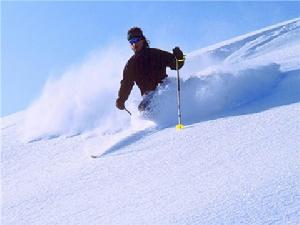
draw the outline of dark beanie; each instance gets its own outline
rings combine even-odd
[[[140,37],[145,38],[143,34],[143,31],[138,27],[134,27],[129,30],[128,31],[127,37],[128,41],[135,37]]]

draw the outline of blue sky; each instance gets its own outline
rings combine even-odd
[[[175,46],[180,46],[186,53],[233,37],[300,16],[300,2],[167,2],[59,2],[55,1],[45,2],[1,2],[1,117],[24,109],[40,94],[47,79],[51,75],[60,75],[69,65],[79,62],[92,51],[109,45],[113,43],[121,46],[128,45],[126,38],[127,30],[134,25],[142,27],[146,36],[151,42],[151,46],[170,51]]]

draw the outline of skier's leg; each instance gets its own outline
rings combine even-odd
[[[138,110],[141,111],[139,112],[148,111],[150,106],[149,106],[153,97],[154,93],[154,91],[152,91],[148,93],[144,95],[143,94],[143,99],[140,103],[138,107]]]

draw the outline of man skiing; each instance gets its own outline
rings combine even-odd
[[[163,83],[164,80],[167,76],[166,71],[166,67],[170,67],[172,70],[176,70],[176,58],[178,61],[178,70],[182,67],[184,63],[184,56],[182,51],[177,46],[173,50],[173,54],[159,49],[149,47],[149,42],[144,35],[142,30],[137,27],[133,27],[128,31],[127,38],[130,44],[134,54],[128,61],[123,71],[123,78],[120,83],[121,83],[116,102],[116,107],[121,110],[125,110],[125,102],[128,98],[133,87],[134,83],[136,83],[140,90],[143,99],[138,107],[139,111],[143,111],[147,110],[152,98],[153,92],[159,84]]]

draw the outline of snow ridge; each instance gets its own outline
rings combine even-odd
[[[197,51],[188,55],[186,65],[181,72],[183,78],[182,91],[184,120],[188,123],[199,122],[210,116],[235,108],[266,96],[280,81],[286,72],[299,69],[300,61],[299,53],[300,49],[300,18],[296,19],[236,38],[220,44]],[[119,85],[120,75],[126,58],[122,52],[113,48],[109,48],[105,51],[92,54],[82,65],[74,66],[59,78],[49,80],[44,89],[43,93],[27,111],[23,132],[23,139],[29,141],[62,136],[72,136],[96,129],[101,133],[112,133],[119,130],[124,130],[131,126],[130,118],[123,112],[116,110],[114,103]],[[177,122],[176,103],[176,90],[175,81],[172,72],[170,78],[167,82],[166,89],[160,88],[155,95],[155,100],[152,105],[153,109],[153,114],[147,117],[154,121],[158,127],[163,127],[173,125]],[[126,106],[135,114],[139,113],[135,110],[141,98],[137,91],[133,91]],[[145,120],[134,122],[143,124]],[[111,62],[110,58],[115,58],[114,63]],[[106,68],[104,74],[102,68]]]

